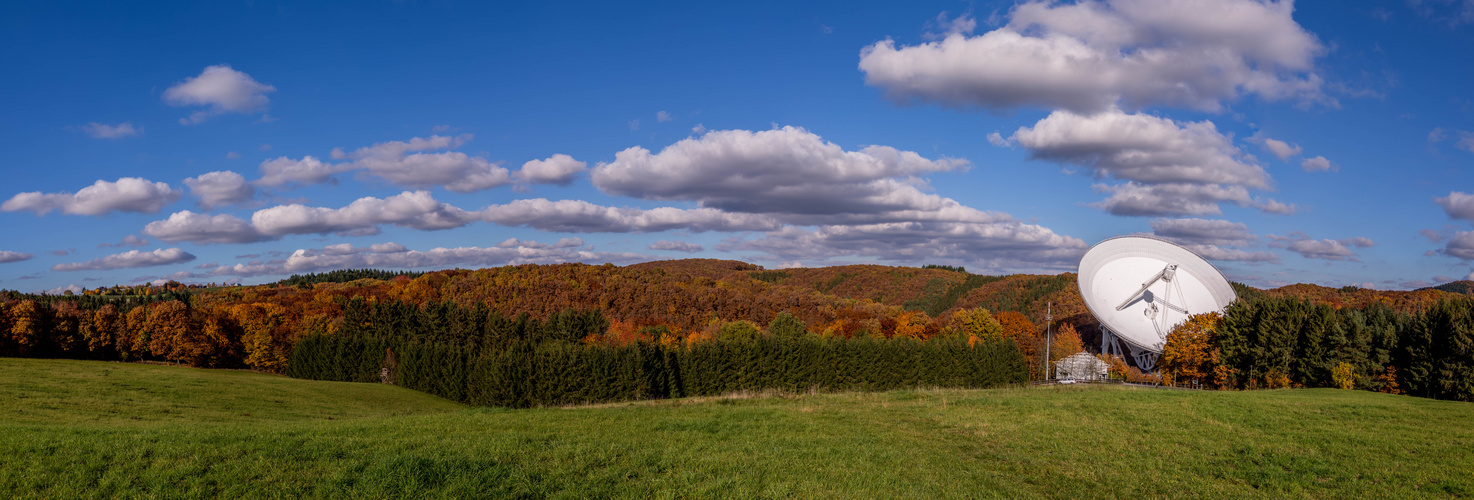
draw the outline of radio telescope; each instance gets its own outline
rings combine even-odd
[[[1086,306],[1102,327],[1102,353],[1124,356],[1123,343],[1140,369],[1150,372],[1163,351],[1167,334],[1191,315],[1222,311],[1237,298],[1229,283],[1215,267],[1188,249],[1157,238],[1145,236],[1123,236],[1108,239],[1096,244],[1081,259],[1077,282]]]

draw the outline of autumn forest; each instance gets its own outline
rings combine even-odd
[[[243,368],[313,379],[393,383],[475,405],[522,407],[718,394],[741,390],[882,390],[907,387],[988,387],[1043,378],[1046,350],[1052,360],[1098,346],[1099,331],[1080,299],[1072,274],[985,276],[946,266],[915,268],[868,265],[772,270],[736,261],[690,259],[623,266],[567,264],[411,273],[373,270],[347,270],[301,276],[258,286],[193,287],[178,285],[107,288],[59,296],[3,292],[0,301],[0,354],[7,356],[166,362],[202,367]],[[1114,379],[1204,388],[1339,387],[1474,401],[1474,308],[1463,282],[1406,292],[1296,285],[1263,291],[1236,285],[1241,299],[1223,315],[1195,317],[1172,333],[1158,374],[1143,373],[1118,358],[1107,359]]]

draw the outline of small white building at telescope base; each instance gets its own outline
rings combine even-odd
[[[1108,378],[1109,370],[1109,365],[1090,353],[1083,351],[1055,361],[1055,379],[1090,380],[1104,380]]]

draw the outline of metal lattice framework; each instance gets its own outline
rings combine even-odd
[[[1057,379],[1091,380],[1103,380],[1107,378],[1109,373],[1109,365],[1097,357],[1087,352],[1083,351],[1055,361],[1055,374]]]

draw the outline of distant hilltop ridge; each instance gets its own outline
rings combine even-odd
[[[271,289],[329,287],[334,294],[361,294],[417,302],[432,300],[480,301],[536,315],[563,308],[615,307],[634,317],[708,316],[716,311],[669,311],[678,302],[651,300],[647,297],[606,296],[602,291],[617,290],[638,295],[695,294],[721,298],[719,302],[746,301],[763,305],[755,309],[886,307],[923,312],[938,319],[961,309],[982,307],[994,311],[1016,311],[1042,326],[1051,308],[1053,321],[1085,326],[1094,324],[1078,293],[1074,272],[1054,275],[1013,274],[1000,276],[972,274],[947,266],[908,267],[867,264],[809,268],[769,269],[743,261],[712,259],[681,259],[648,262],[624,266],[576,264],[521,265],[471,270],[456,269],[422,272],[371,270],[341,270],[294,276],[272,283],[249,286],[200,287],[138,286],[127,290],[146,288],[196,296],[196,301],[213,304],[237,302],[249,297],[282,295]],[[1446,297],[1474,295],[1474,281],[1458,281],[1410,291],[1389,291],[1352,287],[1335,288],[1309,284],[1297,284],[1264,290],[1234,283],[1241,298],[1296,297],[1337,307],[1363,307],[1378,302],[1401,311],[1418,311]],[[3,291],[10,300],[38,296]],[[732,312],[750,309],[733,304]],[[631,288],[629,280],[643,283]],[[875,304],[866,307],[852,301]],[[106,296],[88,300],[110,300]]]
[[[1460,280],[1431,287],[1422,288],[1417,290],[1438,290],[1446,292],[1467,295],[1474,294],[1474,281]]]

